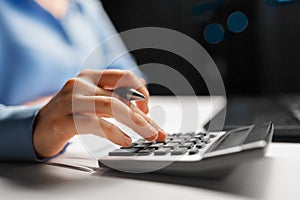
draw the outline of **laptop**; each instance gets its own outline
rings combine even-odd
[[[244,126],[252,124],[260,123],[268,121],[272,121],[274,124],[274,132],[273,141],[282,142],[300,142],[300,96],[294,95],[287,95],[289,96],[266,97],[233,97],[228,99],[226,109],[226,116],[223,130],[227,130]],[[213,119],[217,118],[225,113],[225,108],[218,113],[218,114],[213,117]],[[207,128],[209,125],[209,121],[205,126]]]

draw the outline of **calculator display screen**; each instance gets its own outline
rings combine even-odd
[[[226,136],[226,137],[214,150],[214,151],[228,148],[242,145],[246,139],[249,133],[250,129],[248,127],[247,129],[243,129],[231,132],[230,134]]]

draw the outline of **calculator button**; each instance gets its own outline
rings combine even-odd
[[[186,153],[187,152],[187,148],[177,148],[171,151],[171,155],[181,155]]]
[[[127,147],[121,147],[121,149],[130,149],[135,147],[137,145],[132,144],[131,146]]]
[[[194,138],[196,139],[201,140],[205,137],[202,135],[195,135]]]
[[[162,147],[163,147],[164,144],[162,143],[157,143],[153,144],[147,147],[149,148],[153,148],[157,150]]]
[[[210,141],[210,137],[204,137],[202,141],[206,144],[208,144]]]
[[[111,152],[109,152],[109,156],[134,156],[135,154],[138,149],[132,148],[128,149],[117,149]]]
[[[149,155],[154,152],[154,149],[144,149],[137,151],[137,154],[135,155],[141,156],[145,156]]]
[[[155,143],[156,142],[150,141],[145,141],[141,144],[150,145]]]
[[[179,145],[180,148],[182,148],[182,147],[190,149],[191,148],[194,146],[194,143],[188,142],[187,143]]]
[[[163,149],[155,150],[154,155],[165,155],[169,153],[170,151],[170,149],[168,148],[161,148]]]
[[[164,145],[170,142],[172,140],[168,140],[168,139],[164,141],[156,141],[157,144],[161,144]]]
[[[136,148],[143,149],[148,147],[150,145],[148,144],[139,144],[133,147]]]
[[[199,143],[199,140],[195,138],[193,138],[188,141],[191,142],[195,144]]]
[[[170,141],[170,143],[175,143],[182,144],[186,141],[183,139],[172,139],[174,140]]]
[[[177,143],[166,143],[168,144],[164,145],[164,148],[168,148],[173,149],[179,146],[178,145]]]
[[[184,135],[177,137],[180,139],[186,140],[190,140],[192,137],[189,135]]]
[[[193,148],[189,151],[189,155],[193,155],[198,153],[199,151],[199,149],[197,148]]]
[[[199,143],[201,144],[196,144],[196,148],[202,149],[203,148],[206,146],[204,143]]]
[[[206,136],[208,134],[204,132],[200,132],[195,135],[197,136]]]
[[[160,143],[168,143],[172,140],[168,138],[164,141]],[[161,142],[156,142],[159,143]]]
[[[173,139],[177,137],[174,135],[169,135],[168,134],[167,139]]]

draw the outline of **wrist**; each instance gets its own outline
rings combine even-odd
[[[49,158],[56,156],[58,154],[64,149],[68,142],[73,136],[74,135],[68,134],[64,134],[59,131],[54,122],[53,124],[47,117],[47,113],[45,112],[45,108],[43,108],[37,112],[33,125],[33,143],[34,149],[38,158],[40,159]]]

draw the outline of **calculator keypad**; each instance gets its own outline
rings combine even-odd
[[[168,135],[167,139],[163,142],[150,142],[143,139],[140,139],[132,143],[131,147],[122,147],[111,152],[109,152],[109,156],[146,156],[151,155],[158,156],[171,155],[171,156],[188,154],[186,155],[193,155],[197,154],[204,148],[211,143],[212,139],[217,136],[212,133],[205,133],[199,132],[201,133],[188,133],[184,134],[180,133]]]

